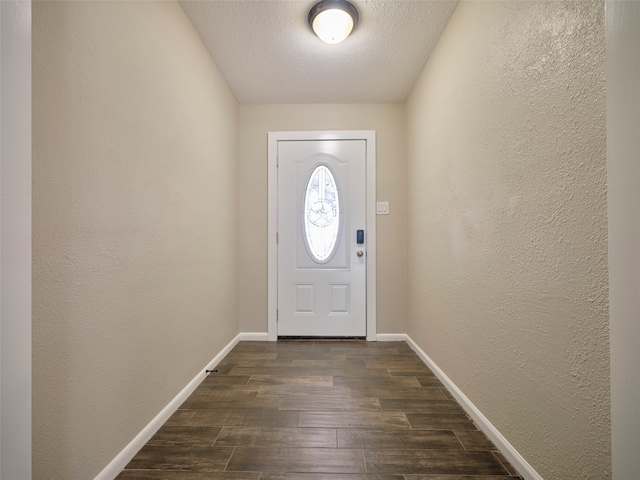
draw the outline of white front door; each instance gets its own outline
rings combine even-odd
[[[363,337],[367,335],[366,262],[366,139],[348,140],[297,140],[277,141],[277,203],[277,267],[278,283],[277,306],[277,336],[344,337]]]

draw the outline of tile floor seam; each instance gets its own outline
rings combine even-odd
[[[456,432],[455,430],[451,430],[458,441],[461,445],[463,449],[463,450],[468,451],[467,447],[466,446],[462,441],[459,436]]]
[[[227,468],[236,450],[236,447],[234,446],[230,456],[225,464],[225,466],[223,470],[224,471],[226,472],[227,470]]]

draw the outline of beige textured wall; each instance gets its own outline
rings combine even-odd
[[[173,2],[33,2],[33,479],[62,480],[92,478],[239,332],[237,318],[237,171],[238,105],[179,5]]]
[[[239,168],[240,212],[239,311],[241,332],[267,332],[267,132],[272,131],[354,130],[377,130],[377,200],[390,202],[390,215],[377,217],[377,333],[396,333],[405,331],[405,271],[406,267],[405,246],[405,189],[406,183],[405,160],[405,109],[403,104],[325,104],[321,105],[244,105],[240,107],[240,161]]]
[[[536,2],[460,2],[408,100],[407,176],[408,180],[408,333],[543,477],[551,479],[610,479],[610,446],[605,106],[604,5],[602,1]]]

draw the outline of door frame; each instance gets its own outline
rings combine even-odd
[[[31,0],[0,1],[0,169],[1,173],[0,192],[0,339],[0,461],[0,478],[32,478],[32,245],[32,5]]]
[[[366,340],[371,341],[377,340],[376,315],[376,132],[367,130],[343,131],[292,131],[268,132],[268,326],[268,341],[277,341],[278,271],[277,231],[278,209],[278,176],[277,163],[278,141],[284,141],[345,140],[366,140],[366,157],[365,161],[366,181],[365,217],[366,221]]]

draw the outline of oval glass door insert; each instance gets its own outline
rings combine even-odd
[[[335,179],[330,169],[325,165],[319,165],[313,171],[309,179],[306,190],[304,206],[304,230],[307,247],[313,259],[319,263],[325,263],[332,257],[337,246],[341,223],[339,203],[339,194]]]

